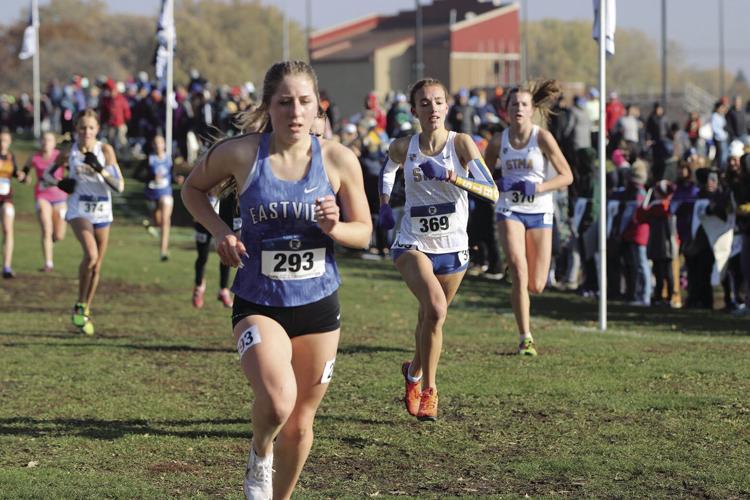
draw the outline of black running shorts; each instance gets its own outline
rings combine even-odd
[[[337,290],[330,295],[313,303],[292,307],[280,307],[261,305],[249,302],[235,295],[232,316],[232,324],[233,328],[244,318],[253,315],[265,316],[274,320],[282,326],[290,338],[308,334],[329,332],[340,328],[340,307]]]

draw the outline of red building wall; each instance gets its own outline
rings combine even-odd
[[[451,50],[455,52],[499,52],[520,53],[520,18],[519,13],[517,9],[511,12],[469,25],[451,32]]]

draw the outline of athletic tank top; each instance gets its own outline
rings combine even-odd
[[[439,254],[461,251],[468,249],[467,223],[468,219],[468,192],[444,181],[424,179],[421,169],[418,165],[430,159],[451,171],[455,171],[464,178],[466,174],[461,165],[454,144],[456,133],[451,131],[442,152],[432,157],[422,154],[419,145],[420,134],[413,135],[410,141],[404,166],[405,192],[406,198],[404,216],[393,248],[416,246],[420,251]]]
[[[0,157],[0,196],[6,196],[10,197],[12,194],[12,179],[15,172],[15,162],[13,154],[9,152],[5,157]]]
[[[70,150],[68,167],[69,171],[69,177],[76,180],[75,190],[68,199],[68,209],[65,220],[70,220],[83,216],[93,223],[111,222],[113,220],[112,213],[111,192],[102,175],[94,172],[84,161],[85,156],[79,149],[77,143],[74,143]],[[101,143],[97,141],[93,149],[94,153],[102,165],[107,165]]]
[[[148,164],[149,172],[153,178],[153,179],[146,184],[146,189],[152,191],[171,191],[172,181],[172,163],[170,158],[166,155],[160,159],[155,153],[148,156]]]
[[[35,194],[35,199],[44,199],[51,202],[63,201],[67,199],[68,194],[61,190],[54,185],[50,185],[44,182],[44,173],[54,162],[57,158],[59,154],[59,149],[53,149],[49,158],[45,159],[41,152],[34,153],[31,160],[31,164],[34,169],[36,175]],[[54,171],[53,177],[59,181],[64,177],[64,170],[59,168]]]
[[[509,129],[503,130],[501,146],[497,167],[501,169],[502,175],[515,181],[529,181],[539,184],[549,178],[551,174],[551,166],[541,150],[538,143],[539,126],[534,125],[527,145],[521,149],[515,149],[510,145],[509,136]],[[553,192],[547,192],[527,197],[516,191],[501,192],[497,205],[497,211],[505,211],[509,210],[513,212],[535,214],[553,212]]]
[[[340,279],[334,256],[333,240],[320,229],[315,220],[315,200],[326,195],[335,195],[323,165],[320,144],[316,137],[311,137],[312,158],[308,173],[299,181],[288,181],[277,178],[272,170],[269,158],[269,134],[262,134],[256,160],[239,198],[242,222],[241,239],[250,258],[243,258],[244,268],[237,271],[232,291],[245,300],[260,305],[292,307],[312,303],[328,296],[338,289]]]

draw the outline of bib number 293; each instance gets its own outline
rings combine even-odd
[[[272,279],[283,280],[294,280],[314,278],[321,276],[325,273],[325,262],[326,248],[309,248],[311,249],[289,250],[291,251],[279,250],[263,250],[261,257],[261,270],[262,274]]]
[[[312,251],[309,251],[301,253],[276,253],[273,258],[276,263],[273,268],[274,272],[281,273],[287,272],[296,273],[300,271],[309,271],[313,269],[314,265],[314,255]]]

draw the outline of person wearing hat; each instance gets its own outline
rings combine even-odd
[[[648,166],[644,159],[639,159],[632,166],[630,172],[630,179],[623,195],[626,206],[624,216],[628,221],[622,235],[623,246],[622,250],[625,258],[626,298],[630,301],[631,305],[646,306],[650,305],[651,297],[651,273],[647,253],[647,246],[649,238],[649,227],[648,223],[637,217],[637,208],[642,205],[646,194],[644,187],[647,180],[647,172]]]
[[[476,126],[475,120],[478,121],[475,108],[469,104],[469,92],[467,88],[462,87],[456,95],[455,103],[450,108],[447,118],[447,123],[449,129],[458,133],[463,133],[471,135],[474,133]]]
[[[411,119],[410,107],[405,94],[398,92],[387,113],[386,118],[386,125],[385,132],[391,139],[397,136],[403,123],[410,123]]]

